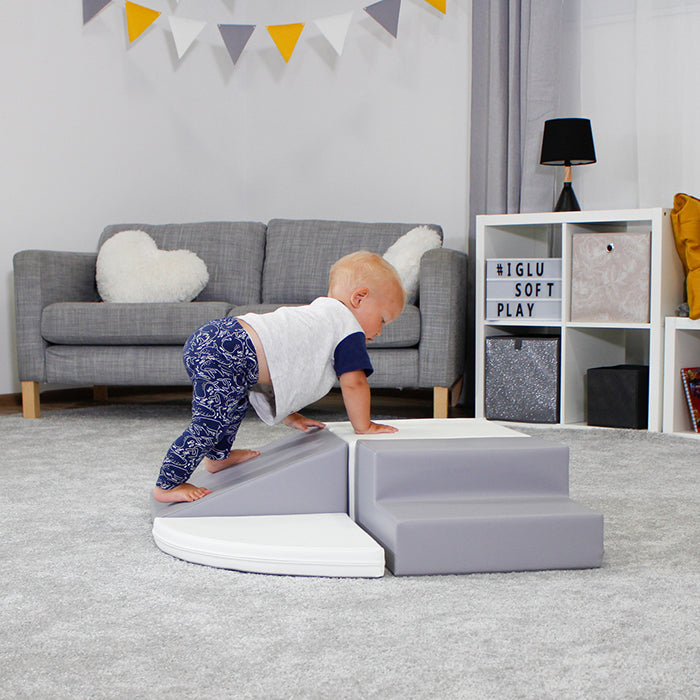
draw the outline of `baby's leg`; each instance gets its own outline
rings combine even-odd
[[[157,501],[167,503],[196,500],[209,494],[209,490],[197,487],[187,481],[194,470],[204,456],[211,448],[213,440],[207,438],[207,433],[202,431],[198,417],[194,416],[192,422],[178,438],[173,442],[164,459],[153,493],[154,497]]]
[[[232,447],[239,428],[247,412],[249,404],[247,393],[233,401],[236,392],[232,392],[232,397],[227,403],[227,418],[222,430],[222,437],[215,447],[204,459],[204,466],[211,473],[215,473],[227,468],[243,463],[259,455],[260,451],[249,449],[233,449]]]
[[[192,422],[170,448],[164,460],[154,493],[155,499],[172,501],[195,500],[209,493],[186,482],[202,459],[217,460],[229,458],[232,444],[239,425],[248,408],[248,392],[257,380],[257,360],[252,342],[237,322],[231,318],[207,324],[194,334],[185,347],[183,358],[193,386]]]

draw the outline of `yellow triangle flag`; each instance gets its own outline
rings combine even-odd
[[[304,23],[296,23],[292,24],[267,26],[267,29],[278,49],[287,63],[291,57],[297,42],[305,25]]]
[[[138,37],[159,17],[161,13],[144,6],[131,2],[127,0],[125,4],[128,33],[129,43],[133,42]]]
[[[446,0],[424,0],[429,4],[444,14],[446,14]]]

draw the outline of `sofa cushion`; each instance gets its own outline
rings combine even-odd
[[[393,322],[383,329],[381,336],[368,343],[368,348],[404,348],[417,346],[420,340],[421,325],[420,310],[414,306],[406,306],[400,316]],[[258,304],[254,305],[236,306],[231,308],[229,315],[238,316],[248,313],[267,313],[273,311],[281,306],[293,306],[293,304]]]
[[[68,345],[182,345],[197,328],[209,320],[225,317],[231,308],[230,304],[223,302],[139,303],[127,303],[119,304],[79,302],[62,302],[48,305],[43,311],[41,321],[41,335],[49,343]]]
[[[210,320],[231,315],[242,315],[246,313],[265,313],[273,311],[282,304],[253,304],[232,307],[224,302],[158,303],[149,304],[133,303],[118,304],[79,302],[61,302],[47,306],[42,313],[41,326],[42,338],[49,343],[68,345],[182,345],[197,328]],[[381,336],[367,344],[371,348],[401,348],[416,346],[420,339],[420,313],[417,307],[407,306],[399,317],[384,329]]]
[[[421,224],[369,223],[335,221],[274,219],[268,223],[265,259],[262,280],[262,301],[266,303],[309,303],[317,297],[328,293],[328,275],[331,265],[342,256],[364,248],[382,255],[401,235]],[[436,225],[429,225],[434,229],[442,236],[442,228]]]
[[[136,223],[110,225],[105,228],[98,243],[98,250],[108,238],[121,231],[134,229],[146,232],[161,250],[172,250],[185,249],[193,252],[205,262],[209,275],[209,282],[198,297],[197,301],[226,301],[232,304],[259,303],[265,247],[266,225],[258,222],[203,222],[199,223],[167,224],[159,225]]]
[[[76,380],[82,384],[132,385],[188,385],[189,381],[182,358],[182,348],[178,346],[86,346],[51,345],[46,350],[46,381],[50,383],[76,384]]]

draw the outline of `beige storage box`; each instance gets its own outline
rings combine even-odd
[[[572,240],[571,302],[571,322],[606,322],[649,323],[650,259],[650,233],[573,233]]]

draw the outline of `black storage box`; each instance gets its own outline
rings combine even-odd
[[[587,425],[605,427],[647,429],[648,422],[649,367],[644,365],[618,365],[606,367],[590,368],[587,373]]]
[[[531,337],[494,336],[486,338],[485,359],[485,389],[484,406],[486,419],[540,423],[555,423],[559,421],[559,410],[560,340],[558,336]]]

